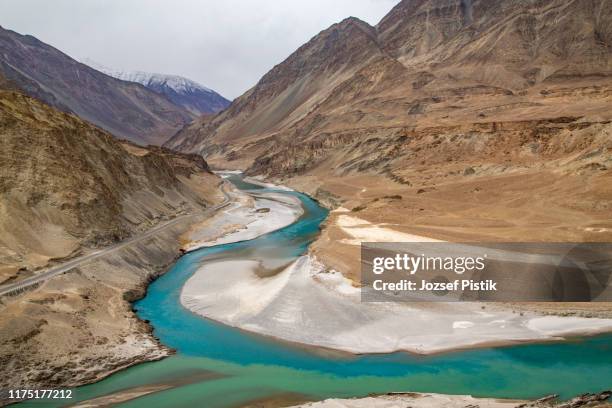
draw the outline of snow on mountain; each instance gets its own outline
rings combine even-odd
[[[83,63],[93,68],[110,76],[126,81],[139,83],[156,92],[163,94],[174,103],[187,109],[196,114],[219,112],[228,106],[231,102],[213,90],[194,81],[181,76],[146,72],[142,71],[129,71],[112,68],[107,67],[87,58],[82,60]]]

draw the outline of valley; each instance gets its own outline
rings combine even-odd
[[[163,406],[227,408],[240,406],[385,407],[404,406],[577,407],[605,405],[612,376],[612,302],[424,302],[371,302],[362,296],[362,243],[447,243],[612,243],[612,2],[604,0],[400,0],[375,23],[348,16],[321,31],[271,68],[249,89],[231,101],[203,84],[209,80],[192,66],[178,71],[195,73],[202,83],[158,68],[176,66],[162,61],[141,71],[109,68],[87,59],[77,59],[33,36],[0,28],[0,389],[68,388],[74,391],[74,400],[19,401],[19,406]],[[232,35],[210,46],[221,49],[225,60],[207,62],[225,67],[228,82],[241,66],[236,56],[243,47],[264,59],[256,36],[230,48]],[[191,47],[180,64],[200,64],[208,43],[195,34],[171,39],[174,47]],[[608,264],[586,265],[591,279],[609,290]],[[495,289],[494,280],[467,280],[445,285],[481,285],[483,291]],[[512,276],[513,289],[523,293],[536,286]],[[566,276],[558,273],[540,285],[553,291]],[[163,35],[151,38],[151,51],[168,40]],[[0,392],[0,405],[16,402]],[[249,19],[249,29],[268,23]],[[390,292],[404,289],[384,283]]]
[[[234,223],[237,207],[229,208],[223,217],[232,229],[214,221],[208,228],[227,231],[228,239],[221,245],[204,246],[181,257],[170,270],[151,283],[144,298],[134,303],[137,316],[151,324],[162,343],[176,350],[176,355],[148,365],[137,365],[104,380],[75,390],[75,402],[84,404],[117,400],[138,405],[191,403],[205,400],[209,407],[245,406],[266,402],[280,407],[306,401],[384,393],[408,388],[415,391],[440,390],[452,394],[467,394],[511,399],[534,398],[558,391],[558,382],[566,382],[561,399],[571,398],[580,390],[593,392],[605,386],[609,368],[601,347],[609,342],[609,335],[563,341],[513,345],[481,344],[479,348],[420,356],[411,353],[355,354],[339,351],[339,344],[327,344],[333,348],[308,347],[303,344],[323,335],[345,344],[359,344],[361,351],[384,345],[365,336],[380,336],[381,340],[403,328],[417,331],[405,338],[424,342],[423,329],[439,331],[428,340],[433,347],[449,347],[452,341],[466,340],[473,333],[491,330],[491,325],[481,323],[495,315],[509,319],[503,336],[523,330],[515,321],[532,321],[529,327],[550,330],[550,318],[530,314],[523,316],[505,311],[470,309],[470,304],[453,305],[435,304],[428,310],[414,310],[418,305],[390,305],[378,308],[379,318],[362,327],[360,336],[352,336],[343,325],[352,323],[358,331],[370,311],[357,311],[364,305],[345,298],[353,290],[342,284],[343,277],[321,270],[313,277],[296,275],[295,269],[310,261],[303,255],[309,244],[318,234],[318,226],[327,212],[306,196],[292,191],[283,194],[299,197],[305,212],[298,221],[278,230],[243,241],[253,222],[241,226]],[[553,317],[552,321],[567,323],[566,329],[576,328],[578,319],[585,324],[609,323],[609,319],[582,319]],[[264,196],[270,192],[232,176],[232,180],[248,190],[243,193]],[[458,396],[437,396],[454,404],[481,400]],[[351,307],[360,315],[357,320],[339,312]],[[415,404],[426,404],[430,396],[414,394]],[[261,214],[254,205],[251,212],[252,220]],[[200,313],[230,325],[201,318]],[[308,330],[295,330],[295,324],[308,326]],[[473,327],[458,318],[475,320]],[[252,335],[247,331],[264,332],[267,336]],[[475,369],[465,371],[466,360]],[[232,321],[219,318],[224,312]],[[275,325],[276,330],[262,331]],[[296,303],[306,303],[301,309]]]
[[[195,120],[164,145],[186,152],[199,152],[216,168],[243,169],[249,175],[267,178],[311,195],[333,210],[311,252],[329,268],[339,271],[354,282],[359,282],[359,244],[362,240],[422,238],[460,242],[607,242],[612,238],[611,141],[610,22],[612,11],[609,3],[584,1],[516,2],[458,1],[401,1],[374,27],[352,16],[324,30],[263,76],[259,82],[216,117]],[[355,227],[342,225],[350,216]]]

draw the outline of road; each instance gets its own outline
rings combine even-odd
[[[84,255],[70,260],[61,264],[51,267],[33,276],[14,283],[0,286],[0,296],[14,292],[18,292],[26,288],[43,282],[53,277],[67,272],[76,267],[122,249],[132,244],[149,238],[161,231],[168,228],[189,217],[205,215],[219,210],[229,205],[231,201],[229,194],[223,188],[221,189],[226,199],[221,203],[217,205],[206,209],[202,212],[198,213],[192,213],[179,216],[167,222],[158,225],[140,234],[110,246]]]

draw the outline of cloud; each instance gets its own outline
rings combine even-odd
[[[30,34],[78,59],[89,58],[109,67],[183,75],[216,90],[230,99],[238,96],[255,84],[263,74],[320,31],[348,16],[355,16],[375,25],[393,6],[398,0],[311,0],[307,1],[253,0],[139,0],[119,1],[91,0],[85,1],[63,0],[2,0],[2,13],[0,23],[3,27],[25,34]]]

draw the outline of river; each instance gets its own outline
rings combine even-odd
[[[255,400],[278,396],[294,396],[314,400],[332,397],[354,397],[394,391],[414,391],[512,398],[536,398],[555,393],[566,399],[579,393],[600,391],[612,386],[612,336],[608,335],[562,342],[466,350],[430,356],[419,356],[403,353],[356,356],[303,347],[252,334],[216,323],[193,314],[181,305],[179,297],[184,282],[205,262],[212,259],[230,259],[237,253],[249,253],[251,257],[296,257],[305,252],[318,233],[320,224],[328,212],[304,194],[282,191],[300,198],[306,211],[293,225],[249,241],[201,249],[185,255],[164,275],[151,284],[145,298],[133,305],[140,318],[149,320],[162,343],[177,350],[177,354],[160,361],[140,364],[117,373],[98,383],[77,388],[72,403],[145,386],[159,386],[167,389],[122,403],[121,407],[233,407]],[[262,188],[233,177],[232,181],[241,189]],[[34,402],[21,405],[42,406]]]

